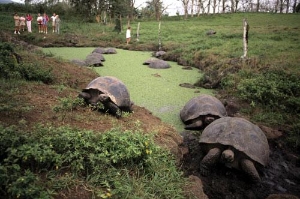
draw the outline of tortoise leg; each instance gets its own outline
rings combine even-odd
[[[201,128],[203,124],[202,120],[197,120],[199,121],[196,121],[192,123],[185,126],[185,130],[196,130]]]
[[[211,167],[216,164],[220,157],[221,153],[221,149],[219,148],[214,148],[210,150],[209,151],[206,155],[202,160],[200,164],[200,173],[205,176],[207,176],[209,174],[210,170]]]
[[[120,108],[115,104],[114,103],[109,101],[110,102],[105,103],[105,107],[108,111],[110,114],[114,115],[118,118],[120,118],[122,114],[122,112]]]
[[[240,162],[241,169],[249,176],[254,183],[258,183],[262,180],[261,179],[259,175],[258,172],[255,167],[252,161],[247,159],[242,159]]]

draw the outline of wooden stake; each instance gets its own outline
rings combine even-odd
[[[160,37],[161,29],[161,20],[159,23],[158,37],[159,47],[159,52],[161,49],[161,35]]]
[[[248,47],[248,38],[249,24],[248,25],[247,19],[244,18],[243,21],[243,30],[244,28],[243,37],[243,45],[244,53],[242,57],[242,58],[246,58],[247,57]]]
[[[137,33],[137,39],[135,40],[139,41],[139,32],[140,26],[140,22],[138,22]]]

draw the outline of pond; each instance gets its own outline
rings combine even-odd
[[[175,62],[168,62],[172,67],[168,69],[152,69],[142,63],[151,57],[151,52],[132,51],[117,49],[117,54],[104,54],[105,62],[103,62],[104,67],[96,67],[94,68],[100,76],[114,76],[124,82],[130,93],[131,99],[134,103],[136,105],[146,108],[163,121],[170,124],[176,128],[179,132],[183,130],[184,126],[179,116],[179,113],[187,101],[201,93],[204,94],[212,94],[212,90],[200,88],[191,89],[179,86],[179,84],[185,83],[194,84],[202,75],[198,69],[185,70]],[[42,50],[49,55],[49,53],[66,60],[79,59],[84,60],[86,56],[94,50],[94,47],[84,48],[73,48],[67,47],[65,48],[46,48]]]

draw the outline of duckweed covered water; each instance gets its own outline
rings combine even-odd
[[[154,69],[142,64],[145,61],[151,57],[151,52],[132,51],[117,49],[117,54],[110,54],[104,55],[105,58],[104,67],[99,67],[93,68],[102,76],[114,76],[123,81],[129,90],[131,99],[136,105],[147,108],[149,110],[163,121],[172,125],[179,131],[183,130],[184,126],[179,117],[179,113],[187,101],[201,93],[211,94],[213,90],[201,89],[203,88],[192,89],[179,86],[182,83],[187,83],[194,84],[202,75],[197,69],[185,70],[175,62],[169,62],[172,68],[166,69]],[[84,60],[87,55],[92,52],[95,48],[45,48],[44,52],[53,54],[67,60],[76,59],[80,59]]]

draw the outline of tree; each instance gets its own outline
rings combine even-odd
[[[256,12],[259,12],[260,8],[260,0],[257,0]]]
[[[183,4],[184,12],[185,19],[189,18],[188,17],[188,10],[189,0],[181,0]]]
[[[213,14],[217,13],[216,12],[217,2],[217,0],[213,0]]]
[[[169,5],[164,6],[162,2],[162,0],[150,0],[152,1],[147,1],[146,4],[147,4],[146,8],[145,8],[141,11],[146,14],[146,15],[150,17],[154,16],[157,21],[160,21],[162,15],[168,7]]]
[[[295,9],[295,12],[299,13],[300,11],[300,4],[299,2]]]
[[[226,8],[226,4],[227,0],[222,0],[222,13],[225,13]]]
[[[192,0],[191,3],[191,17],[195,16],[194,15],[194,0]]]
[[[231,0],[231,12],[233,13],[237,11],[239,0]]]

